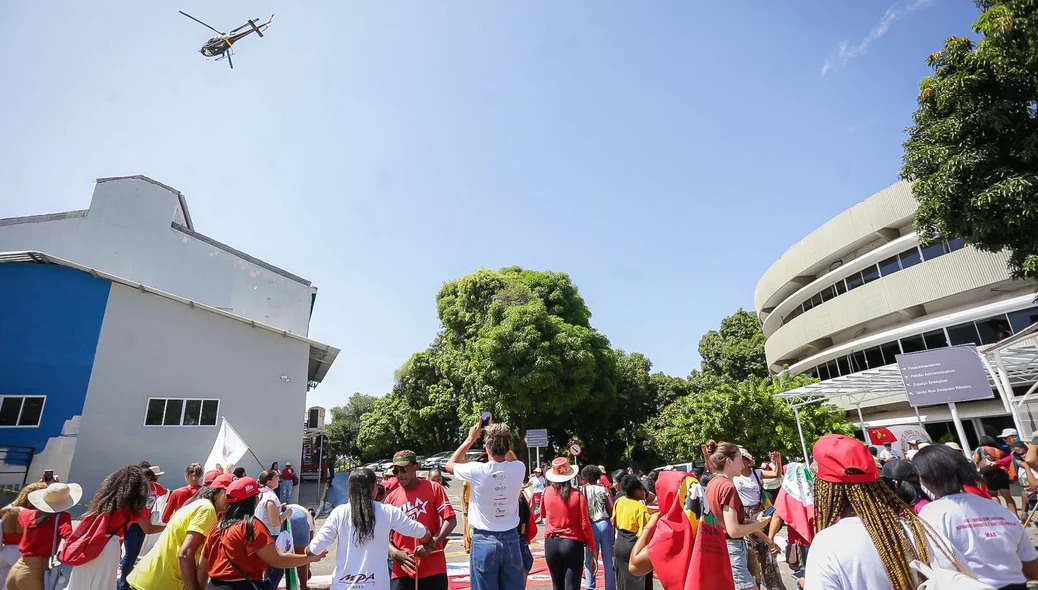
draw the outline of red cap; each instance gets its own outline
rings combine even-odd
[[[249,477],[246,477],[235,480],[227,486],[227,499],[231,502],[238,502],[254,496],[259,493],[259,486],[255,479]]]
[[[231,474],[221,474],[213,480],[209,485],[210,488],[219,489],[227,489],[234,480],[234,476]]]
[[[216,478],[223,474],[219,471],[214,469],[206,472],[203,478],[202,484],[205,486],[210,486]]]
[[[817,465],[817,477],[825,481],[833,483],[864,483],[877,481],[880,476],[879,471],[873,458],[866,445],[857,439],[838,434],[829,434],[820,438],[813,447],[813,455]],[[847,469],[857,469],[862,473],[848,474]]]

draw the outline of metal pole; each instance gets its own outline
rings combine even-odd
[[[959,416],[955,402],[949,402],[948,404],[952,418],[956,428],[956,429],[964,455],[969,456],[969,443],[968,445],[966,434]]]
[[[856,404],[857,412],[859,416],[859,423],[863,433],[864,439],[866,442],[866,444],[870,444],[870,440],[867,429],[860,406],[860,404]]]
[[[919,411],[917,407],[913,406],[917,419],[917,421],[919,428],[925,432],[925,428],[923,425]]]
[[[536,446],[536,454],[537,466],[539,467],[541,463],[540,458],[540,446]]]
[[[809,459],[805,440],[800,419],[799,414],[799,410],[797,407],[793,407],[797,423],[799,435],[802,447],[805,465],[810,463]]]
[[[1000,378],[1002,387],[999,388],[1005,407],[1010,411],[1014,424],[1015,429],[1020,433],[1025,432],[1018,414],[1016,406],[1012,404],[1010,399],[1012,395],[1012,386],[1006,369],[1000,351],[995,351],[994,356]]]

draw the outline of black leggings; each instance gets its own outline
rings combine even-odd
[[[586,547],[584,543],[573,540],[552,537],[545,540],[545,561],[550,573],[554,590],[580,590],[581,582]]]

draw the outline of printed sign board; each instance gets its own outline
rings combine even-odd
[[[526,434],[526,443],[528,447],[548,447],[548,433],[546,429],[529,429]]]
[[[910,404],[914,407],[992,398],[994,394],[984,367],[974,346],[958,346],[897,355],[896,359]]]

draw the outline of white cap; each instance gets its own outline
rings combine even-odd
[[[1006,438],[1010,436],[1018,436],[1017,430],[1010,428],[1005,428],[1002,432],[997,438]]]
[[[533,471],[535,473],[541,473],[542,471],[543,470],[539,467],[535,467]]]

